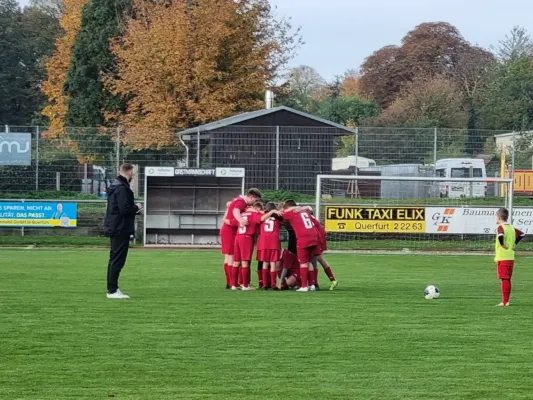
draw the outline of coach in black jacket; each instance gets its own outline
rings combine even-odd
[[[130,236],[135,233],[135,228],[134,224],[136,215],[142,211],[142,204],[134,204],[134,194],[130,187],[130,183],[133,177],[133,172],[134,168],[132,164],[123,164],[120,168],[120,174],[107,190],[107,207],[104,225],[104,231],[106,235],[110,237],[111,248],[108,266],[107,283],[107,298],[114,299],[129,299],[130,297],[124,294],[119,290],[118,281],[120,273],[125,264],[128,252],[130,240]]]

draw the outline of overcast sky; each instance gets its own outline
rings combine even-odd
[[[305,64],[313,67],[326,78],[330,79],[348,69],[357,69],[366,57],[376,50],[386,45],[397,44],[406,33],[420,23],[434,21],[446,21],[456,26],[467,40],[486,48],[499,42],[516,24],[524,27],[533,34],[533,0],[335,0],[270,0],[276,6],[278,15],[292,17],[293,25],[301,27],[303,38],[306,44],[300,49],[296,58],[291,61],[291,66]],[[20,0],[21,5],[27,4],[28,0]]]

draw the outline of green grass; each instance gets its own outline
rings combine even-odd
[[[422,252],[429,251],[466,252],[464,251],[483,252],[494,252],[494,238],[490,237],[490,239],[471,239],[459,240],[458,238],[454,240],[442,240],[426,238],[414,239],[380,239],[374,240],[368,239],[364,239],[348,241],[341,241],[337,242],[328,240],[328,246],[329,250],[345,251],[349,250],[353,251],[358,250],[376,250],[393,251],[404,250]],[[517,251],[522,252],[533,252],[533,242],[526,239],[517,246]]]
[[[369,251],[373,250],[394,251],[407,251],[422,252],[427,251],[432,252],[436,251],[459,252],[471,251],[476,252],[492,252],[494,248],[494,242],[492,238],[484,240],[452,240],[422,239],[363,239],[344,241],[328,241],[329,250],[334,251]],[[42,235],[14,236],[0,236],[0,247],[21,247],[34,246],[40,248],[77,247],[107,247],[110,240],[106,237],[90,236]],[[519,244],[516,251],[529,253],[533,251],[533,241],[525,241]],[[143,247],[142,242],[137,242],[134,247]]]
[[[531,399],[533,349],[531,307],[532,258],[518,260],[511,307],[503,309],[493,306],[500,301],[499,286],[490,257],[462,257],[328,255],[340,282],[339,291],[314,293],[274,292],[230,292],[222,289],[220,256],[215,252],[132,251],[122,279],[122,289],[133,296],[132,301],[112,301],[104,298],[106,251],[5,250],[0,253],[2,276],[0,280],[0,399],[106,399],[112,397],[117,400],[236,399]],[[439,285],[443,297],[437,301],[426,301],[421,297],[424,286],[431,283]]]
[[[73,246],[71,247],[86,246],[109,246],[109,238],[104,237],[88,236],[44,235],[30,235],[28,236],[0,236],[0,246],[16,247],[25,246],[52,247]]]

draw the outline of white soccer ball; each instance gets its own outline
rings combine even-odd
[[[429,286],[427,286],[424,291],[424,295],[425,299],[429,300],[434,299],[438,299],[440,296],[440,291],[437,286],[431,285]]]

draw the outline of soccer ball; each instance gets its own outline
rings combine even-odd
[[[428,286],[427,286],[424,291],[424,295],[425,299],[429,300],[434,299],[438,299],[440,296],[440,291],[436,286],[432,285]]]

